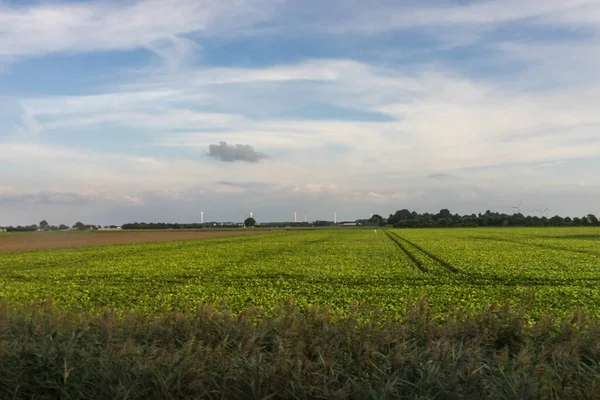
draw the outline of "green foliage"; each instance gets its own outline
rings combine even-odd
[[[245,222],[244,220],[244,225],[247,227],[251,227],[255,226],[256,222],[254,218],[250,217],[248,218],[246,218]]]
[[[581,226],[600,226],[600,222],[596,216],[592,214],[579,218],[562,217],[557,215],[550,217],[549,210],[546,215],[525,215],[517,213],[511,215],[503,213],[493,212],[488,210],[483,214],[460,215],[451,213],[448,209],[442,209],[436,214],[412,212],[406,209],[402,209],[389,216],[387,223],[397,228],[450,227],[479,227],[523,226],[540,227],[549,226],[558,227]],[[545,210],[536,210],[542,213]]]
[[[122,229],[127,230],[147,230],[170,229],[201,229],[208,226],[212,226],[216,223],[190,223],[186,224],[172,223],[141,223],[135,222],[133,223],[128,223],[121,225]],[[225,226],[232,227],[238,226],[236,224],[229,223]],[[115,228],[117,227],[113,225]]]
[[[82,222],[76,222],[73,226],[73,228],[81,230],[83,230],[85,226]]]
[[[377,214],[375,214],[369,219],[369,223],[375,224],[381,226],[385,225],[386,221],[385,222],[384,218]]]
[[[442,318],[449,311],[459,309],[468,312],[477,312],[490,303],[507,303],[517,306],[528,305],[528,317],[535,318],[547,312],[563,316],[581,308],[591,315],[600,315],[600,289],[598,283],[600,272],[600,233],[594,228],[569,228],[535,229],[504,228],[498,229],[414,230],[390,230],[388,235],[363,229],[300,231],[254,236],[46,251],[25,253],[0,254],[0,295],[11,304],[26,304],[52,297],[58,307],[98,312],[106,307],[124,310],[134,309],[144,314],[175,309],[192,309],[201,302],[224,305],[236,312],[255,305],[270,313],[275,306],[291,298],[302,311],[316,305],[328,306],[342,316],[353,302],[395,318],[403,316],[406,305],[424,295],[428,295],[432,311]]]
[[[366,323],[360,310],[350,307],[342,319],[336,319],[328,310],[314,306],[300,313],[292,302],[278,307],[268,318],[253,309],[246,309],[237,316],[204,304],[189,312],[172,311],[149,316],[133,313],[122,316],[108,310],[99,315],[63,312],[46,303],[41,307],[10,307],[0,303],[0,398],[5,399],[283,399],[393,399],[397,398],[442,399],[592,399],[600,397],[600,327],[597,320],[578,312],[565,321],[546,316],[531,325],[521,310],[494,306],[474,315],[450,313],[444,321],[436,320],[425,300],[409,307],[403,320],[390,320],[379,314],[369,314]]]
[[[83,398],[145,399],[214,398],[410,398],[477,399],[600,398],[600,288],[600,234],[596,228],[499,229],[411,230],[317,230],[203,240],[0,254],[0,343],[0,398],[28,399]]]
[[[19,226],[15,227],[11,226],[5,228],[9,232],[34,232],[38,230],[38,226],[36,225],[32,225],[30,226]]]

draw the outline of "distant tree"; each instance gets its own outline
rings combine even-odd
[[[82,222],[76,222],[74,226],[72,227],[79,230],[83,230],[85,226]]]
[[[441,223],[445,226],[451,225],[452,215],[448,209],[446,208],[442,208],[439,213],[438,213],[433,217],[434,221],[442,221]]]
[[[570,225],[574,222],[573,221],[570,217],[566,216],[568,217],[565,217],[563,221],[564,221],[565,224]]]
[[[588,214],[587,216],[587,220],[589,221],[591,225],[595,226],[599,226],[600,224],[600,222],[597,217],[593,214]]]
[[[10,226],[6,228],[8,232],[33,232],[38,230],[38,226],[36,225],[26,226],[22,226],[18,225],[20,226],[14,227]]]
[[[39,228],[44,231],[49,230],[50,226],[48,222],[46,220],[42,220],[39,224]]]
[[[581,225],[584,226],[589,226],[591,224],[590,221],[587,216],[583,216],[581,219]]]
[[[60,224],[58,228],[60,230],[66,230],[69,228],[66,225],[62,224]]]
[[[256,220],[254,218],[250,217],[244,221],[244,225],[247,227],[250,227],[255,226],[256,222]]]
[[[410,211],[406,209],[401,209],[403,210],[399,210],[394,214],[390,214],[387,223],[392,225],[406,220],[411,219],[411,213]]]
[[[313,225],[317,227],[330,226],[334,223],[331,221],[316,220]]]
[[[383,217],[377,214],[374,214],[369,220],[370,223],[372,223],[382,226],[385,224],[385,221]]]
[[[451,214],[449,210],[447,209],[441,209],[437,216],[439,220],[440,219],[449,219],[451,218]],[[486,212],[489,213],[489,210]]]

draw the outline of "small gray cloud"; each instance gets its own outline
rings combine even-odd
[[[240,185],[230,181],[217,181],[216,183],[221,185],[228,186],[238,186]]]
[[[223,162],[231,162],[242,161],[252,163],[257,163],[263,159],[268,159],[267,155],[256,151],[252,146],[239,144],[233,145],[228,145],[226,142],[222,141],[217,144],[213,144],[209,145],[209,151],[208,153],[209,157],[217,159]]]
[[[349,151],[349,147],[344,144],[338,143],[328,143],[327,145],[327,149],[332,152],[337,153],[348,153]]]
[[[219,185],[232,187],[243,188],[247,189],[254,188],[254,189],[259,188],[263,189],[270,186],[270,184],[258,182],[235,182],[224,180],[223,180],[215,182]]]
[[[444,173],[434,173],[429,175],[428,174],[428,179],[447,179],[452,177],[452,175]]]

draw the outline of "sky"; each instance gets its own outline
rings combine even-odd
[[[387,1],[246,0],[0,1],[0,225],[34,224],[45,218],[50,224],[120,224],[133,221],[198,222],[202,210],[207,221],[241,221],[252,212],[258,221],[292,221],[294,212],[311,219],[352,220],[376,213],[386,216],[401,208],[434,213],[445,207],[460,215],[492,211],[512,213],[516,204],[525,215],[547,203],[551,214],[580,216],[600,211],[600,0],[478,0]]]

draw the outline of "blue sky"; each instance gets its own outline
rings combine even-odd
[[[522,200],[524,212],[547,202],[553,213],[576,216],[600,211],[600,0],[497,1],[348,1],[224,0],[0,2],[0,150],[3,159],[0,171],[0,225],[36,223],[45,218],[51,223],[122,223],[136,220],[196,222],[202,210],[208,219],[241,221],[251,210],[262,221],[291,220],[294,211],[313,219],[331,219],[335,210],[341,219],[355,219],[377,212],[385,215],[402,208],[433,212],[445,206],[458,213],[481,213],[488,209],[508,212]]]

